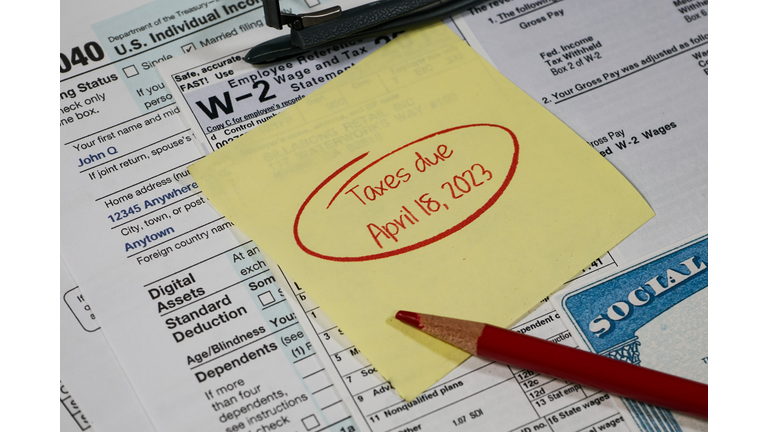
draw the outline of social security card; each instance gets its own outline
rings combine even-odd
[[[707,302],[708,274],[708,235],[704,232],[698,235],[634,262],[621,266],[619,270],[608,276],[604,273],[588,281],[580,281],[553,295],[552,300],[581,348],[603,355],[704,383],[708,383]],[[675,431],[706,430],[707,422],[627,399],[622,399],[626,412],[634,421],[637,431]]]

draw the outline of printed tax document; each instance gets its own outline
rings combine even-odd
[[[264,20],[260,3],[248,1],[217,1],[204,3],[161,1],[132,6],[121,2],[82,2],[62,8],[60,116],[62,258],[75,280],[68,289],[79,287],[83,302],[75,294],[71,304],[80,306],[70,324],[77,318],[92,330],[94,322],[83,303],[97,311],[99,326],[152,426],[158,431],[210,431],[272,429],[285,426],[315,430],[332,427],[337,431],[355,429],[354,423],[317,360],[313,350],[255,245],[210,207],[185,168],[202,156],[191,132],[181,120],[174,99],[156,72],[157,64],[245,32],[256,41]],[[98,397],[99,388],[90,386],[96,377],[70,373],[62,382],[76,390],[76,400],[84,401]],[[305,2],[287,2],[282,6],[302,11],[308,8]],[[115,404],[85,405],[89,411]],[[136,417],[133,430],[147,430]],[[105,409],[89,418],[116,414]],[[128,408],[117,414],[131,415]]]
[[[61,401],[68,414],[61,422],[66,424],[73,423],[81,428],[90,427],[95,430],[131,432],[136,430],[153,431],[153,426],[119,363],[102,332],[94,311],[62,262],[60,266],[60,351]]]
[[[611,163],[640,191],[656,212],[656,216],[611,252],[620,261],[631,261],[707,229],[708,211],[707,127],[708,85],[708,15],[706,2],[652,0],[641,2],[623,1],[570,0],[561,2],[487,2],[456,17],[457,24],[472,47],[480,52],[508,78],[574,130]]]
[[[591,427],[600,429],[626,430],[624,420],[609,395],[538,374],[475,358],[466,361],[414,400],[405,402],[363,354],[300,286],[267,257],[267,263],[281,288],[325,369],[360,430],[374,432],[401,430],[440,431],[461,426],[490,431],[500,431],[554,428],[558,431],[576,431]],[[397,37],[397,33],[377,38],[338,45],[279,63],[261,66],[253,66],[243,62],[226,63],[224,59],[242,57],[253,44],[247,36],[238,36],[160,64],[158,69],[175,98],[185,119],[208,152],[221,148],[346,71],[372,52]],[[560,321],[560,316],[546,301],[516,324],[512,329],[556,342],[574,346],[572,337]],[[592,262],[581,274],[586,275],[605,270],[614,263],[608,254]],[[339,137],[348,146],[354,146],[355,136],[366,132],[352,128]],[[311,145],[288,150],[279,158],[312,151]],[[255,98],[269,85],[268,103]],[[451,19],[444,22],[460,36]],[[190,84],[201,80],[203,84],[196,86]]]
[[[467,357],[466,353],[396,324],[392,318],[398,309],[420,310],[507,325],[649,219],[654,213],[631,185],[574,133],[499,74],[445,26],[440,24],[401,35],[349,71],[239,140],[189,168],[214,205],[258,243],[297,280],[348,335],[402,396],[410,401]],[[378,145],[366,146],[368,139],[352,152],[339,147],[333,139],[346,125],[381,120],[392,123],[378,132]],[[268,160],[282,148],[298,145],[312,135],[323,143],[309,158],[292,160],[287,166],[273,166]],[[343,97],[351,106],[329,117],[326,102]],[[439,100],[444,104],[423,111],[402,109],[399,103],[423,105]],[[590,219],[594,213],[606,215],[605,223],[597,229]],[[603,184],[605,188],[597,191],[592,185]]]

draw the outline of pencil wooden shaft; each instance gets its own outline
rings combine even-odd
[[[708,386],[703,384],[621,361],[485,324],[431,315],[400,311],[397,318],[433,336],[478,356],[549,375],[606,391],[610,393],[707,419],[708,410]]]
[[[708,386],[703,384],[621,361],[492,326],[486,324],[477,344],[477,355],[491,359],[603,390],[607,392],[700,417],[707,418],[708,395]]]

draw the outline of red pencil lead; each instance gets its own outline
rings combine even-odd
[[[404,323],[419,329],[423,329],[423,328],[419,314],[413,312],[405,311],[398,311],[396,315],[397,319]]]

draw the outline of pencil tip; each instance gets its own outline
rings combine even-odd
[[[405,311],[397,311],[396,318],[404,323],[422,330],[421,320],[419,314],[413,312]]]

